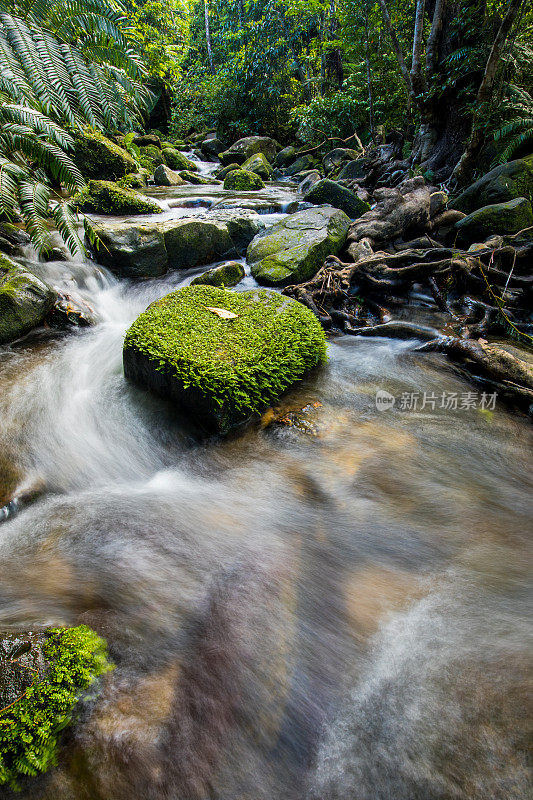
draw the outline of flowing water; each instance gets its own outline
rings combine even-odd
[[[88,700],[78,725],[65,739],[58,770],[27,785],[21,796],[77,800],[509,800],[528,797],[526,764],[528,639],[527,539],[531,508],[530,426],[499,403],[471,401],[474,390],[441,356],[417,353],[413,343],[339,336],[330,340],[328,364],[288,394],[276,410],[233,438],[203,441],[172,406],[124,382],[120,352],[125,329],[149,303],[192,278],[179,272],[139,284],[120,281],[88,261],[31,265],[42,277],[91,303],[99,320],[96,327],[62,335],[48,333],[0,350],[0,505],[15,494],[31,500],[11,503],[0,526],[0,627],[87,623],[106,636],[116,668],[104,683],[98,703]],[[393,407],[377,409],[375,393],[381,389],[398,398]],[[200,187],[205,197],[220,196],[219,187]],[[442,409],[441,395],[460,398]]]

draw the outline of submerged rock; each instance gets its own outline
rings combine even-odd
[[[328,204],[345,212],[351,219],[355,219],[370,210],[370,205],[357,197],[351,190],[327,178],[314,183],[310,189],[304,195],[304,200],[319,205],[324,204]]]
[[[243,265],[239,262],[230,262],[206,271],[192,280],[191,285],[209,285],[217,287],[232,287],[238,284],[245,276],[245,271]]]
[[[350,223],[348,216],[343,212],[330,206],[321,206],[304,210],[289,216],[277,224],[259,233],[250,244],[246,255],[252,269],[252,274],[260,283],[282,286],[307,280],[313,276],[322,265],[326,256],[338,253],[345,241]]]
[[[533,155],[526,158],[516,160],[497,166],[469,187],[451,204],[451,208],[464,212],[468,214],[484,206],[499,203],[503,203],[523,196],[533,202]]]
[[[481,241],[494,234],[511,235],[533,225],[533,214],[531,202],[525,198],[518,198],[508,202],[489,205],[479,209],[455,223],[458,240],[464,243],[469,243]]]
[[[263,225],[260,215],[250,211],[219,211],[200,217],[175,219],[160,223],[142,224],[127,222],[97,223],[94,227],[103,245],[94,252],[98,262],[120,276],[134,278],[158,277],[171,269],[188,269],[196,266],[207,265],[222,258],[240,256]]]
[[[231,171],[227,174],[224,180],[224,189],[228,190],[249,191],[259,190],[265,188],[265,185],[262,179],[256,173],[243,169],[239,169]]]
[[[74,160],[83,175],[88,178],[112,180],[116,180],[128,174],[137,171],[135,162],[128,152],[94,129],[87,127],[74,135],[75,145]]]
[[[270,163],[274,161],[278,147],[277,143],[269,137],[257,136],[251,136],[240,139],[236,142],[227,150],[218,155],[224,166],[234,162],[240,165],[253,155],[257,153],[263,153]]]
[[[271,165],[264,155],[263,153],[257,153],[245,161],[241,169],[254,173],[264,180],[271,180],[273,175],[273,170]]]
[[[115,215],[131,215],[154,214],[162,213],[162,209],[158,204],[133,190],[121,187],[112,181],[90,180],[88,186],[73,197],[73,204],[84,213],[89,213]]]
[[[325,359],[325,338],[319,322],[309,310],[299,303],[264,290],[239,293],[207,286],[191,286],[178,290],[155,302],[136,320],[127,332],[124,345],[124,369],[126,378],[174,401],[180,409],[191,415],[205,430],[224,432],[267,407],[294,383]]]
[[[5,256],[0,255],[0,344],[6,343],[19,338],[41,324],[53,306],[56,299],[56,293],[52,288],[28,271]]]

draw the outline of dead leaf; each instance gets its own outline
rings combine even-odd
[[[226,320],[238,318],[236,317],[239,316],[232,312],[225,309],[214,307],[205,307],[210,311],[214,313],[221,318]]]

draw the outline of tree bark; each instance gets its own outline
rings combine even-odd
[[[365,40],[364,44],[365,60],[368,91],[369,111],[369,124],[371,137],[373,138],[374,134],[374,108],[373,99],[372,82],[370,62],[369,51],[369,33],[368,14],[365,12]]]
[[[439,45],[443,26],[445,9],[446,5],[446,0],[437,0],[435,6],[433,15],[432,24],[426,48],[426,77],[428,82],[435,72],[438,60]]]
[[[524,3],[524,0],[510,0],[507,10],[494,40],[486,65],[482,81],[479,87],[476,100],[476,110],[473,117],[471,133],[462,156],[452,174],[452,182],[458,186],[464,184],[471,178],[476,159],[485,141],[485,134],[482,123],[483,118],[487,111],[487,107],[491,100],[502,51],[519,11]]]
[[[207,46],[208,58],[209,67],[211,74],[214,74],[214,66],[212,48],[211,36],[210,31],[209,8],[208,0],[204,0],[205,29],[206,41]]]
[[[425,7],[425,0],[417,0],[413,44],[411,74],[411,81],[414,93],[419,96],[425,89],[425,84],[422,75],[422,56],[423,34]]]

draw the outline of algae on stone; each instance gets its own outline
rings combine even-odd
[[[455,228],[459,242],[468,244],[483,240],[492,235],[512,235],[533,225],[533,214],[531,202],[525,198],[518,198],[507,202],[488,205],[473,212],[456,223]]]
[[[241,169],[254,173],[264,180],[267,181],[272,179],[273,175],[273,168],[263,153],[258,153],[253,155],[244,162]]]
[[[44,319],[52,308],[57,297],[57,293],[49,286],[27,270],[14,262],[6,256],[0,255],[0,344],[6,343],[21,337],[42,323]]]
[[[326,358],[325,335],[316,317],[300,303],[265,290],[237,293],[209,286],[190,286],[173,292],[150,306],[127,331],[124,346],[124,369],[127,378],[175,401],[181,409],[192,415],[204,429],[225,431],[276,401],[290,386]],[[228,310],[237,316],[230,319],[222,319],[212,308]]]
[[[505,202],[518,198],[523,197],[533,202],[533,155],[525,158],[512,161],[499,165],[483,176],[477,181],[466,189],[450,204],[450,208],[464,212],[468,214],[484,206]]]
[[[311,278],[319,269],[328,255],[337,254],[345,242],[350,222],[348,216],[341,211],[330,206],[317,206],[291,215],[275,225],[260,232],[249,245],[246,258],[251,265],[252,274],[258,282],[268,285],[285,285],[302,282]]]
[[[136,165],[134,160],[128,152],[93,128],[85,127],[82,131],[78,131],[74,136],[75,146],[74,159],[83,176],[87,178],[97,179],[116,180],[128,174],[136,171]]]
[[[209,270],[194,278],[190,285],[209,285],[217,287],[232,287],[238,284],[245,276],[245,271],[243,265],[239,262],[230,262]]]
[[[370,210],[370,205],[359,198],[349,189],[327,178],[325,178],[314,183],[310,189],[304,195],[304,200],[318,205],[328,204],[345,212],[351,219],[355,219],[361,216],[365,213]]]
[[[228,173],[224,180],[224,189],[228,190],[247,191],[255,191],[265,188],[265,185],[262,179],[256,174],[243,169],[237,169]]]
[[[162,209],[157,203],[130,189],[124,188],[113,182],[100,180],[91,180],[83,190],[73,197],[73,204],[84,213],[92,213],[106,215],[128,215],[157,214],[162,213]]]

